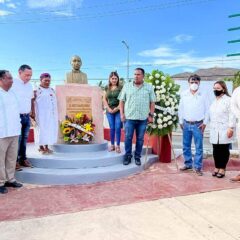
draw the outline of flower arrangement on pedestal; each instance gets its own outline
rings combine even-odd
[[[173,81],[169,75],[166,75],[162,72],[158,70],[153,70],[151,74],[146,74],[146,82],[150,83],[153,87],[157,98],[155,105],[155,110],[154,114],[153,123],[148,124],[147,132],[151,135],[162,136],[170,134],[177,126],[178,120],[177,114],[180,97],[179,92],[180,86]]]
[[[92,122],[92,118],[91,120],[87,115],[80,112],[75,115],[75,117],[71,118],[67,116],[66,116],[65,120],[61,122],[60,126],[63,137],[64,142],[72,144],[87,144],[91,143],[94,137],[94,132],[95,126]]]

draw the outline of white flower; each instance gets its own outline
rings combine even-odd
[[[164,99],[167,97],[165,95],[161,95],[161,99],[165,100]]]
[[[159,113],[158,116],[159,117],[161,117],[159,118],[163,117],[163,114]]]
[[[168,115],[168,118],[169,120],[173,118],[172,117],[171,115]]]
[[[155,83],[158,84],[159,84],[159,80],[156,80]]]
[[[162,122],[163,121],[159,118],[157,121],[158,124],[161,124]]]
[[[152,80],[153,78],[153,76],[151,74],[149,77],[149,80]]]
[[[166,106],[169,106],[170,104],[169,100],[168,102],[167,100],[165,103]]]
[[[173,86],[172,83],[169,83],[169,87],[171,88]]]
[[[156,116],[157,114],[156,115],[155,111],[153,115]]]
[[[174,122],[170,121],[168,123],[169,126],[173,124],[172,123]]]
[[[166,122],[164,125],[163,123],[163,127],[166,128],[167,126]]]
[[[160,86],[156,86],[156,89],[160,89]]]
[[[159,129],[162,129],[163,127],[160,123],[158,126]]]
[[[152,126],[153,130],[154,129],[157,127],[154,123]]]
[[[167,115],[167,111],[164,111],[163,114],[166,115]]]
[[[163,81],[161,85],[164,86],[167,84],[164,82]]]
[[[162,89],[162,93],[165,93],[166,91],[166,89]]]
[[[167,79],[166,78],[165,76],[161,76],[161,78],[163,81]]]
[[[175,115],[173,118],[174,122],[177,118]]]
[[[155,76],[155,78],[159,78],[160,76],[160,74],[156,73]]]
[[[165,116],[163,119],[164,122],[167,122],[168,120],[167,116],[166,118]]]

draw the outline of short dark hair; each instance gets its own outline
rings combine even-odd
[[[145,70],[142,68],[139,67],[134,69],[137,70],[141,71],[144,76],[145,74]]]
[[[6,73],[10,71],[4,70],[0,70],[0,79],[4,78]]]
[[[20,66],[18,70],[19,71],[25,71],[26,69],[31,70],[33,69],[29,66],[30,65],[24,64]]]
[[[201,77],[199,75],[195,74],[191,75],[190,75],[188,79],[188,83],[191,79],[194,80],[201,81]]]

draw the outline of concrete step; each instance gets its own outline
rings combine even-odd
[[[89,152],[93,152],[107,150],[108,146],[108,142],[106,140],[104,143],[98,144],[74,144],[76,145],[70,144],[56,144],[52,146],[52,148],[54,152],[63,153],[78,153]]]
[[[32,151],[28,156],[29,161],[31,162],[34,167],[41,168],[69,169],[80,168],[87,168],[102,167],[120,164],[123,162],[124,154],[124,150],[122,147],[121,152],[123,153],[109,152],[106,150],[102,151],[90,152],[83,152],[81,153],[77,152],[69,153],[71,152],[61,153],[57,152],[50,155],[43,155],[37,151]],[[144,147],[142,152],[142,156],[144,156],[146,152],[146,148]],[[148,147],[148,154],[152,154],[152,149]]]
[[[153,163],[157,161],[158,157],[155,155],[149,154],[147,158],[146,164],[144,166],[144,157],[142,157],[142,166],[136,166],[134,161],[130,164],[126,166],[122,164],[117,164],[112,166],[92,168],[68,169],[60,169],[38,168],[24,168],[23,171],[16,172],[16,177],[18,181],[25,183],[49,185],[57,185],[78,184],[95,183],[97,182],[108,181],[121,178],[129,175],[143,171],[145,166],[146,169]]]

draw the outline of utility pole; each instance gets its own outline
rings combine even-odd
[[[129,80],[129,46],[126,42],[126,41],[123,40],[122,43],[126,46],[127,50],[127,83]]]

